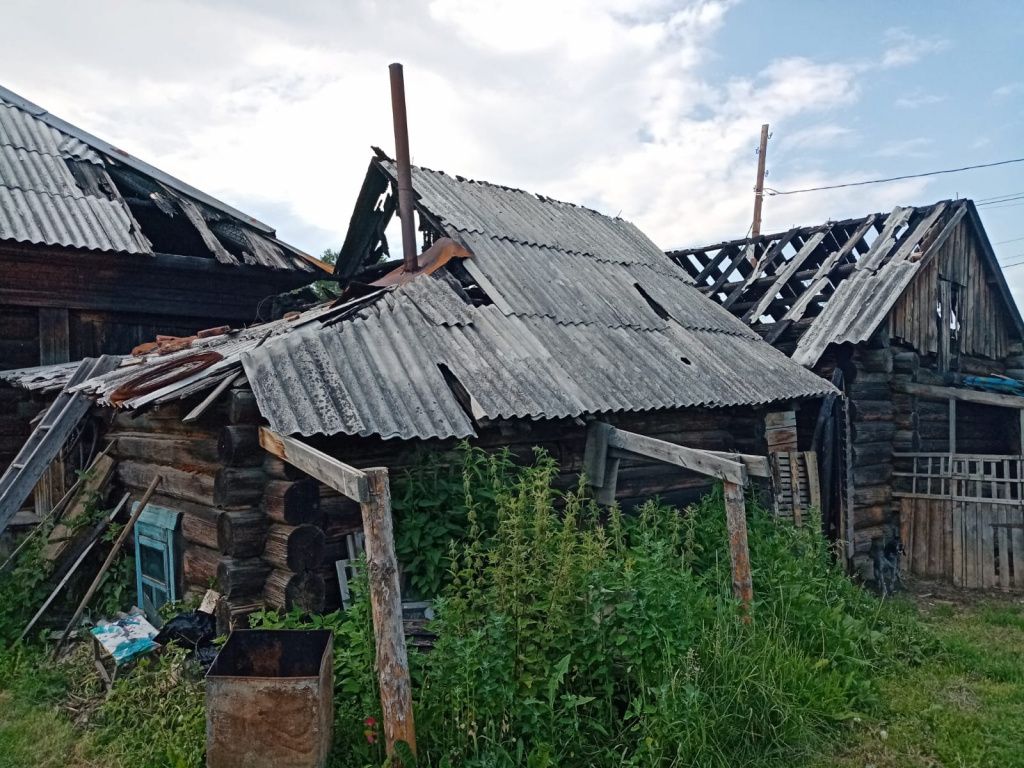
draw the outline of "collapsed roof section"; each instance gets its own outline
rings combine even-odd
[[[213,258],[226,265],[253,265],[272,269],[315,273],[324,269],[319,261],[278,240],[272,228],[53,115],[11,91],[0,87],[0,241],[146,255],[157,253]]]
[[[897,207],[890,214],[876,213],[867,216],[702,247],[671,251],[667,254],[688,273],[702,292],[761,334],[770,343],[791,353],[793,361],[812,368],[831,344],[860,343],[869,339],[913,281],[962,222],[970,226],[990,282],[996,287],[1018,336],[1024,331],[1022,320],[972,201],[959,199],[921,207]]]
[[[394,210],[387,193],[393,182],[393,164],[379,156],[370,167],[337,270],[354,275],[347,298],[271,323],[190,341],[182,350],[127,359],[120,368],[81,386],[107,404],[133,409],[181,398],[233,380],[244,370],[265,418],[276,431],[289,434],[345,434],[407,439],[456,438],[475,434],[479,425],[505,419],[552,419],[621,412],[697,407],[759,406],[828,394],[832,385],[787,359],[729,313],[702,296],[684,273],[632,224],[579,207],[505,188],[414,168],[413,183],[427,248],[415,273],[381,276],[382,234]],[[23,386],[52,388],[61,377],[50,370],[21,371],[13,378]],[[429,268],[421,266],[429,252],[462,254]]]

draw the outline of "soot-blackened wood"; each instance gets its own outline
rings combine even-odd
[[[223,511],[219,516],[217,521],[218,543],[221,552],[236,557],[243,558],[257,556],[262,553],[268,527],[268,518],[259,508],[249,510]]]
[[[263,500],[263,507],[267,517],[273,521],[289,525],[318,524],[321,518],[319,488],[315,479],[290,481],[274,480],[265,485]]]
[[[221,556],[218,550],[193,544],[185,547],[183,559],[183,577],[186,585],[197,587],[205,589],[213,584],[217,578],[218,566]]]
[[[270,454],[264,454],[263,467],[268,479],[273,480],[285,480],[292,481],[304,479],[309,479],[309,475],[287,462]]]
[[[261,467],[224,467],[217,472],[214,489],[214,498],[217,506],[227,507],[236,506],[247,506],[257,501],[262,494],[267,481]]]
[[[259,444],[258,433],[258,427],[254,425],[231,425],[223,428],[219,435],[217,445],[217,453],[221,462],[228,466],[257,466],[263,463],[264,452]]]
[[[410,678],[405,640],[397,559],[395,554],[389,483],[387,469],[375,468],[366,471],[368,482],[368,498],[362,505],[366,557],[376,648],[376,657],[387,755],[394,756],[396,743],[405,742],[415,755],[416,745]]]
[[[262,593],[265,581],[272,568],[261,559],[257,557],[242,559],[224,557],[219,560],[217,568],[217,581],[221,594],[226,597],[234,599],[244,596],[254,596]]]
[[[325,534],[319,527],[307,524],[295,526],[279,525],[270,526],[262,558],[275,567],[284,570],[299,572],[319,567],[323,559],[325,547]]]
[[[245,389],[234,389],[229,392],[227,400],[227,412],[228,420],[233,424],[255,424],[259,422],[261,417],[257,401],[251,390]]]
[[[274,568],[268,575],[265,582],[263,595],[268,606],[280,610],[290,610],[296,607],[305,612],[319,612],[323,610],[325,597],[325,585],[323,577],[315,571],[305,571],[301,573],[295,573]]]

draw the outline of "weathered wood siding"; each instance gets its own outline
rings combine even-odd
[[[956,314],[960,324],[960,349],[963,354],[999,360],[1010,354],[1010,345],[1014,335],[1001,295],[991,284],[993,278],[981,257],[975,235],[967,221],[961,221],[932,260],[917,276],[898,301],[890,315],[891,336],[906,343],[922,354],[937,354],[939,350],[939,323],[936,312],[939,301],[939,277],[960,285],[959,310]]]

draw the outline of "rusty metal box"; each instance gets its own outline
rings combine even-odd
[[[331,747],[333,716],[333,636],[328,630],[240,630],[232,633],[207,674],[206,698],[207,764],[210,768],[311,768],[324,766]]]

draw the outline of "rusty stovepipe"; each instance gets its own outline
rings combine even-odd
[[[392,63],[389,67],[397,165],[398,205],[402,234],[404,267],[407,272],[415,272],[418,268],[416,249],[416,239],[413,215],[414,208],[407,117],[404,83],[403,66],[399,63]]]

